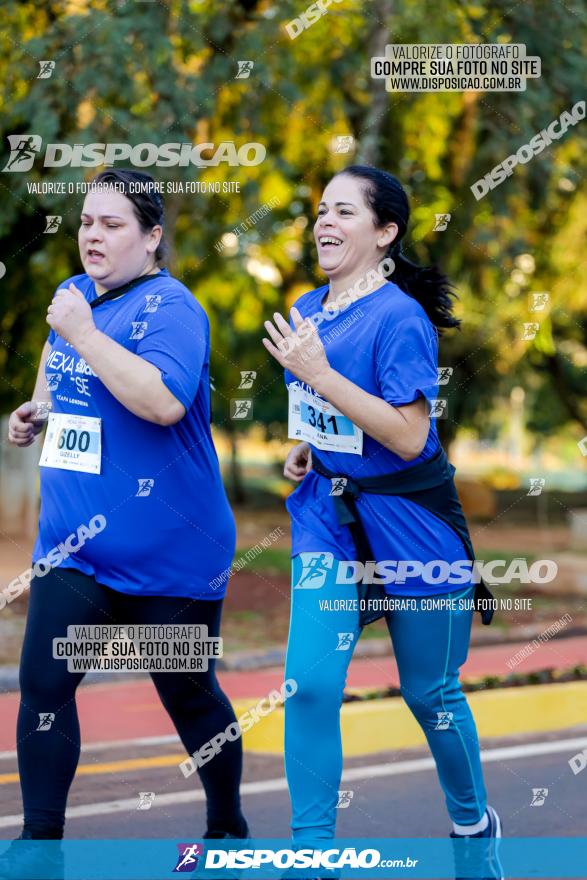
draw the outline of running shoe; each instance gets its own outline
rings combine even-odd
[[[203,839],[231,839],[250,840],[250,831],[246,820],[240,834],[234,834],[219,830],[208,831],[203,835]]]
[[[500,819],[496,811],[489,805],[486,810],[488,818],[488,825],[483,831],[470,835],[462,835],[451,832],[451,836],[454,840],[455,880],[504,880],[503,870],[498,855],[499,842],[502,836],[502,828]]]
[[[9,847],[0,856],[0,880],[23,880],[41,877],[45,880],[64,880],[64,856],[60,846],[40,847],[38,842],[20,838],[11,842]]]
[[[219,830],[214,830],[208,831],[204,834],[203,839],[208,840],[227,840],[232,839],[245,841],[250,839],[250,830],[245,820],[244,825],[241,829],[241,833],[237,835]],[[244,869],[225,869],[217,874],[219,880],[241,880]]]

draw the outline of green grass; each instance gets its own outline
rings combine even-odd
[[[493,559],[502,559],[506,561],[506,566],[510,564],[513,559],[518,559],[522,558],[526,560],[529,567],[539,556],[535,553],[526,553],[519,551],[515,553],[499,549],[490,548],[481,550],[476,547],[476,554],[478,559],[488,562]]]
[[[272,547],[265,550],[258,556],[246,564],[245,568],[251,571],[282,573],[290,576],[290,554],[289,549]],[[491,549],[478,552],[478,557],[486,562],[492,559],[502,559],[506,561],[506,569],[514,558],[524,558],[530,566],[538,557],[534,554],[513,553],[509,551]],[[235,559],[244,557],[250,547],[237,548]]]
[[[503,688],[521,687],[540,684],[561,683],[576,681],[585,681],[587,677],[587,667],[583,664],[579,664],[573,667],[568,667],[563,669],[547,668],[529,673],[510,673],[503,675],[490,675],[477,678],[465,679],[461,681],[462,690],[467,693]],[[401,696],[401,690],[393,685],[386,688],[379,688],[361,692],[345,691],[343,702],[371,701]]]
[[[245,563],[243,570],[271,573],[280,573],[289,576],[290,572],[290,553],[289,549],[272,547],[264,550],[261,554],[250,561]],[[235,560],[245,556],[250,547],[243,547],[236,550]]]

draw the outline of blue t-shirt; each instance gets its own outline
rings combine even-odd
[[[209,353],[209,323],[206,313],[188,289],[164,269],[156,278],[142,282],[119,298],[104,302],[92,311],[97,328],[128,350],[157,367],[167,388],[184,406],[187,414],[173,426],[161,426],[134,415],[119,402],[68,342],[51,331],[48,338],[51,348],[46,364],[46,376],[54,411],[101,418],[102,454],[100,474],[95,474],[42,466],[39,532],[32,558],[36,562],[97,515],[106,517],[106,527],[60,564],[93,576],[101,583],[123,593],[208,599],[220,599],[226,591],[227,578],[221,574],[231,565],[235,548],[235,522],[224,490],[210,428]],[[73,282],[90,302],[97,297],[93,281],[85,273],[65,280],[60,288]]]
[[[412,403],[422,396],[429,400],[438,399],[438,334],[420,304],[394,284],[390,282],[335,313],[321,307],[329,286],[320,287],[301,296],[294,304],[304,319],[316,314],[325,318],[316,326],[331,367],[364,390],[397,406]],[[424,564],[439,560],[449,563],[468,559],[463,544],[451,527],[430,512],[406,498],[362,493],[356,503],[377,562],[414,560]],[[292,553],[328,551],[341,560],[357,560],[356,550],[348,527],[339,525],[335,512],[330,481],[311,470],[287,500],[286,505],[292,519]],[[429,459],[439,447],[435,419],[431,419],[427,441],[420,455],[409,463],[364,432],[362,455],[321,450],[315,447],[326,468],[358,479],[398,471]],[[413,596],[432,595],[466,587],[472,580],[465,575],[460,584],[428,583],[421,577],[409,576],[404,584],[386,583],[385,589],[388,594]],[[285,370],[285,385],[297,384],[307,391],[316,392]],[[436,580],[441,572],[441,567],[430,572]]]

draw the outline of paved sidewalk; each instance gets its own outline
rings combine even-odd
[[[173,727],[159,700],[149,679],[125,680],[121,675],[121,681],[86,686],[77,691],[83,743],[130,739],[175,733]],[[506,662],[529,644],[524,643],[472,648],[462,672],[463,679],[487,675],[505,675],[512,671],[525,673],[550,668],[566,668],[582,663],[587,665],[587,636],[554,639],[537,647],[532,654],[511,669]],[[253,700],[267,695],[270,690],[279,687],[283,680],[283,670],[280,666],[269,669],[219,673],[220,684],[232,700]],[[398,675],[394,659],[390,657],[358,658],[351,662],[346,689],[384,687],[398,684]],[[15,726],[19,697],[17,693],[0,694],[0,751],[12,751],[15,747]]]

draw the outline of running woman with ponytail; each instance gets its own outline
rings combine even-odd
[[[218,575],[230,566],[235,546],[235,523],[224,490],[210,428],[209,325],[205,312],[189,290],[165,269],[164,205],[149,174],[113,168],[97,175],[80,212],[79,249],[84,272],[64,280],[53,297],[46,316],[50,331],[43,350],[33,400],[22,404],[9,418],[9,441],[21,448],[30,445],[43,426],[38,404],[51,408],[41,459],[41,508],[20,674],[21,701],[17,731],[18,760],[24,807],[23,839],[59,839],[63,836],[66,801],[79,758],[80,732],[74,694],[84,675],[68,671],[66,661],[52,657],[53,639],[67,637],[67,625],[170,624],[206,626],[208,637],[218,637],[226,582],[213,589]],[[212,659],[206,671],[152,672],[152,680],[187,752],[194,753],[237,720],[229,701],[220,688]],[[198,769],[207,799],[207,838],[247,837],[248,830],[240,808],[239,790],[242,762],[241,738],[226,742],[221,752]],[[83,542],[67,543],[70,536],[93,521],[102,527]],[[24,855],[17,845],[0,862],[0,870]],[[39,727],[40,716],[53,715],[48,728]]]
[[[264,324],[270,338],[262,342],[284,369],[289,396],[289,436],[302,439],[286,457],[285,475],[301,485],[286,501],[292,524],[292,573],[291,616],[285,675],[297,681],[297,692],[285,705],[285,763],[292,804],[292,836],[294,843],[333,839],[342,767],[340,710],[348,665],[363,626],[385,615],[399,671],[402,695],[423,730],[433,755],[453,827],[458,877],[502,877],[496,850],[502,827],[496,811],[487,804],[475,722],[459,683],[459,671],[467,655],[475,598],[488,596],[486,586],[472,582],[473,550],[448,463],[430,414],[438,393],[438,330],[455,327],[449,282],[437,269],[418,267],[402,254],[401,243],[409,222],[409,203],[400,182],[388,173],[368,166],[350,166],[333,178],[323,192],[314,229],[319,265],[330,283],[300,296],[291,311],[291,325],[279,314]],[[351,577],[353,570],[368,571],[368,562],[394,561],[384,585]],[[438,560],[444,573],[454,563],[461,563],[459,578],[422,576],[422,567]],[[387,281],[378,268],[391,260],[395,268]],[[383,836],[393,836],[392,815]],[[447,600],[432,607],[430,597]],[[396,571],[405,562],[403,579]]]

